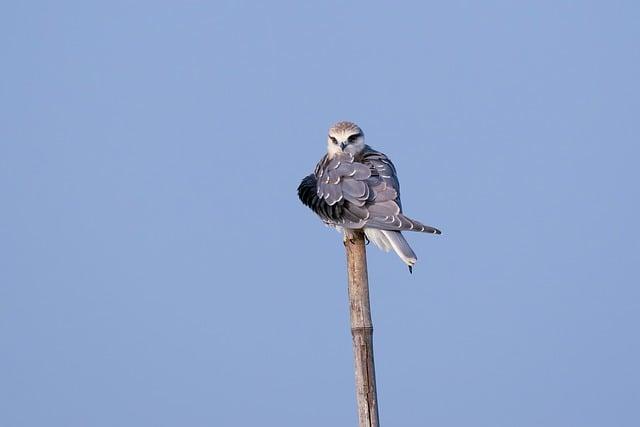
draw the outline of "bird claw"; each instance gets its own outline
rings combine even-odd
[[[413,270],[413,267],[410,265],[408,266],[410,274],[412,274]]]
[[[365,241],[365,245],[367,246],[371,243],[370,242],[369,238],[365,235],[364,237]]]

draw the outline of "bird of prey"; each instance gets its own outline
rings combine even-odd
[[[341,121],[329,128],[327,153],[317,165],[314,172],[303,179],[298,188],[298,195],[301,201],[318,215],[324,223],[344,233],[345,243],[352,235],[352,230],[363,230],[368,240],[373,242],[381,249],[388,252],[391,248],[409,268],[410,273],[417,260],[416,255],[400,231],[412,231],[436,234],[441,234],[440,230],[409,218],[403,214],[400,198],[400,187],[395,167],[387,156],[365,144],[363,130],[352,122]]]

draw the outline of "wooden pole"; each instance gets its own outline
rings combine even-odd
[[[350,309],[350,316],[355,365],[355,381],[359,423],[359,427],[379,427],[378,409],[373,348],[373,329],[370,310],[368,278],[364,234],[360,231],[356,231],[351,239],[345,241],[348,271],[348,285]]]

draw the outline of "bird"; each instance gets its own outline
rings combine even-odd
[[[434,227],[423,224],[404,215],[400,197],[400,186],[395,166],[385,154],[372,148],[365,143],[364,131],[356,124],[348,121],[339,121],[330,127],[327,138],[327,152],[317,164],[313,173],[303,178],[297,189],[298,196],[301,202],[308,207],[327,225],[336,229],[342,233],[345,244],[347,239],[352,240],[354,231],[363,230],[367,240],[373,242],[377,247],[386,252],[393,250],[408,267],[411,274],[418,258],[403,235],[401,231],[413,231],[440,235],[441,231]]]

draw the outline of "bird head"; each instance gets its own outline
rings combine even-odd
[[[327,141],[329,158],[338,154],[345,153],[349,153],[354,156],[360,153],[365,148],[364,138],[364,134],[360,127],[354,123],[345,121],[341,121],[333,125],[329,130]]]

